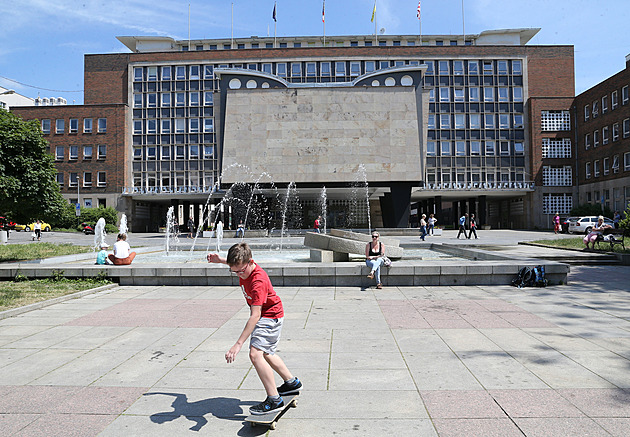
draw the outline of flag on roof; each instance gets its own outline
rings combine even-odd
[[[417,11],[417,17],[420,21],[421,17],[421,1],[418,2]]]
[[[272,17],[275,22],[277,22],[276,15],[276,5],[274,2],[274,5]]]
[[[325,22],[325,0],[323,0],[322,13],[322,22]]]
[[[372,22],[374,22],[376,11],[376,0],[375,0],[372,14],[371,21]]]

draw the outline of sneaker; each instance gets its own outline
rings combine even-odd
[[[272,401],[268,396],[265,401],[253,406],[249,408],[250,413],[254,415],[261,415],[273,412],[280,410],[284,407],[284,402],[282,398],[276,402]]]
[[[287,395],[300,393],[299,392],[302,387],[302,384],[297,377],[293,383],[289,383],[285,382],[280,386],[277,389],[279,395]]]
[[[377,284],[376,288],[378,289],[382,289],[382,284],[378,283],[380,284]]]
[[[370,272],[367,276],[369,279],[373,279],[374,277],[374,272]]]

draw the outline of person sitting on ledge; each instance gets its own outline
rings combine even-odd
[[[376,230],[371,233],[372,241],[366,244],[365,252],[366,264],[371,270],[367,277],[373,280],[376,275],[377,289],[382,289],[382,285],[380,275],[381,267],[384,261],[382,257],[385,255],[385,247],[379,240],[380,235]]]
[[[604,217],[600,215],[598,218],[598,223],[594,226],[589,234],[585,236],[583,240],[586,246],[585,250],[589,250],[589,243],[591,243],[591,249],[594,250],[595,242],[597,241],[598,237],[603,235],[605,229],[609,229],[613,227],[604,223]]]
[[[136,255],[136,252],[130,252],[131,250],[129,245],[126,241],[127,237],[125,233],[120,233],[117,237],[117,242],[113,245],[114,253],[108,256],[109,260],[115,265],[128,265],[132,262]]]

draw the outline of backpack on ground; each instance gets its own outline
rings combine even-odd
[[[540,287],[545,287],[548,285],[548,281],[545,277],[545,271],[544,266],[540,265],[534,268],[533,286]]]
[[[520,288],[528,286],[532,286],[533,282],[534,273],[531,268],[527,267],[522,267],[519,271],[517,277],[512,280],[512,285]]]

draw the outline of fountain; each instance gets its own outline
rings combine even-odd
[[[106,236],[105,227],[105,220],[102,216],[97,222],[94,229],[94,247],[95,251],[99,251],[104,243],[105,245],[105,234]]]
[[[166,255],[169,255],[171,248],[173,244],[179,244],[177,224],[176,225],[174,210],[174,206],[170,206],[167,212],[166,222],[166,226],[165,249]]]
[[[127,218],[126,214],[123,213],[120,220],[119,230],[119,234],[126,234],[128,233]]]
[[[222,221],[218,221],[216,227],[215,233],[216,237],[216,249],[217,253],[220,253],[221,245],[223,238],[223,223]]]
[[[326,234],[327,224],[327,195],[326,188],[324,185],[321,190],[319,200],[321,212],[321,216],[323,221],[323,233]]]

